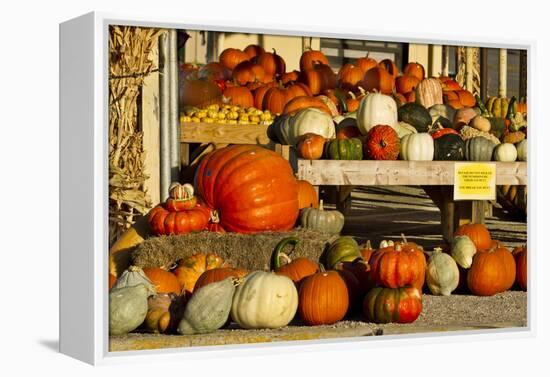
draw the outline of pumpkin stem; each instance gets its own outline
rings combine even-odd
[[[298,244],[299,240],[297,237],[293,236],[291,237],[287,237],[281,240],[276,246],[271,257],[271,263],[270,270],[276,271],[282,266],[280,258],[281,260],[282,255],[287,258],[287,262],[290,259],[286,253],[285,255],[282,251],[287,244],[293,245],[294,247]]]
[[[404,234],[405,233],[401,233],[402,241],[403,239],[404,243],[408,243],[408,242]]]
[[[211,212],[210,221],[211,223],[216,224],[220,222],[220,219],[219,214],[217,210],[212,210]]]
[[[326,270],[323,264],[319,263],[316,264],[318,264],[319,272],[323,273],[327,271]]]

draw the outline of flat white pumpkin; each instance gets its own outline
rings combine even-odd
[[[288,141],[290,145],[296,145],[300,137],[301,136],[307,133],[314,133],[322,136],[328,139],[335,137],[335,127],[331,116],[320,110],[313,108],[306,108],[301,110],[289,119],[288,134]]]
[[[401,139],[400,156],[402,160],[417,161],[432,161],[434,156],[434,141],[430,134],[426,133],[407,134]]]
[[[298,293],[292,280],[287,277],[270,272],[258,271],[254,271],[247,276],[242,284],[237,287],[234,295],[231,310],[231,318],[243,328],[275,328],[286,326],[293,318],[297,310],[298,304]]]
[[[367,134],[371,128],[377,125],[388,125],[395,129],[398,122],[398,115],[396,102],[391,96],[378,93],[368,93],[361,101],[357,113],[357,125],[360,131],[363,135]]]
[[[516,148],[514,144],[508,143],[501,143],[495,147],[493,154],[494,154],[494,160],[502,162],[511,162],[516,161],[518,153]]]

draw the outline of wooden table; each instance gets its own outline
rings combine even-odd
[[[313,186],[338,186],[337,208],[344,212],[350,208],[351,192],[354,186],[393,185],[416,185],[421,186],[440,209],[441,213],[442,233],[445,239],[450,242],[455,229],[459,225],[469,221],[479,223],[484,221],[487,202],[483,201],[453,201],[454,162],[450,161],[348,161],[326,160],[308,160],[298,159],[296,168],[298,179],[308,180]],[[527,162],[493,162],[496,166],[497,175],[496,180],[496,185],[527,185]]]

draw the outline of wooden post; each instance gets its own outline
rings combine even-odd
[[[429,53],[428,51],[429,59],[429,77],[439,77],[442,73],[442,45],[429,45]]]
[[[466,56],[465,77],[465,85],[467,91],[473,92],[474,90],[473,79],[473,70],[474,66],[473,55],[473,48],[471,47],[466,47]]]
[[[499,97],[505,98],[507,95],[507,49],[500,49],[499,52],[499,89],[498,93]]]
[[[450,59],[449,55],[450,51],[449,50],[449,46],[446,45],[442,47],[442,75],[444,76],[448,76],[449,74],[449,65]]]
[[[488,98],[488,91],[487,93],[488,85],[488,48],[480,48],[480,98],[484,99]]]
[[[458,217],[456,213],[455,203],[453,200],[453,186],[441,186],[441,217],[442,233],[443,237],[446,242],[451,243],[453,239],[454,232],[458,225]]]
[[[527,79],[528,75],[527,66],[528,62],[527,51],[525,50],[520,50],[520,83],[519,94],[520,98],[527,98]]]

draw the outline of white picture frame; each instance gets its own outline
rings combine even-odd
[[[93,365],[138,362],[150,359],[158,360],[262,355],[270,353],[291,353],[297,350],[344,350],[348,348],[391,346],[413,341],[419,344],[446,342],[472,341],[499,337],[514,338],[533,337],[537,331],[533,298],[538,288],[534,286],[536,253],[529,253],[528,324],[526,328],[462,331],[445,333],[415,334],[394,336],[332,339],[270,343],[122,352],[108,352],[108,314],[108,167],[107,163],[108,141],[108,25],[130,25],[152,27],[262,33],[302,36],[316,36],[421,43],[528,49],[528,92],[532,99],[534,67],[535,40],[479,38],[472,40],[452,40],[418,32],[392,33],[356,28],[336,28],[329,32],[316,28],[281,24],[255,25],[252,21],[246,26],[224,21],[214,24],[200,21],[171,18],[154,18],[93,12],[60,24],[60,352]],[[529,175],[530,195],[537,196],[534,178],[535,164],[529,159]],[[532,227],[528,227],[528,240],[533,240]],[[530,199],[528,212],[531,218],[533,207]],[[534,127],[530,136],[536,138],[537,131]],[[75,265],[86,266],[75,269]]]

